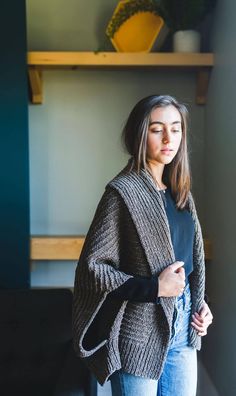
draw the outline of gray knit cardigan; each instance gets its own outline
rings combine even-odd
[[[143,170],[138,174],[134,171],[128,172],[128,165],[108,184],[98,206],[84,244],[76,271],[74,289],[73,314],[73,340],[76,353],[82,358],[101,384],[105,382],[113,372],[121,368],[132,374],[158,380],[161,374],[167,353],[170,340],[175,297],[164,297],[160,299],[161,304],[150,303],[112,302],[102,318],[102,325],[107,331],[107,337],[97,341],[96,317],[108,294],[135,275],[148,276],[160,273],[175,260],[168,221],[161,196],[149,174]],[[203,303],[205,288],[205,266],[202,234],[191,192],[188,199],[187,208],[191,214],[195,225],[195,232],[193,252],[193,261],[194,271],[189,275],[192,300],[192,313],[199,311]],[[189,332],[189,345],[199,350],[201,349],[201,338],[190,325]]]

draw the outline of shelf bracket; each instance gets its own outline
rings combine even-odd
[[[206,105],[208,87],[210,78],[210,68],[199,68],[201,69],[197,71],[197,75],[196,94],[196,103],[199,105]]]
[[[31,100],[32,104],[42,104],[43,100],[42,85],[42,72],[39,68],[32,66],[29,68],[28,74],[29,72],[29,82],[30,88]]]

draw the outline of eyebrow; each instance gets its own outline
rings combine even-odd
[[[165,123],[158,121],[153,121],[148,125],[150,126],[154,124],[157,124],[164,125]],[[181,121],[175,121],[170,124],[172,125],[177,124],[181,124]]]

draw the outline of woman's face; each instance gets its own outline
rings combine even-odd
[[[159,163],[164,165],[170,163],[173,159],[177,153],[181,142],[182,135],[181,116],[178,110],[172,105],[169,105],[165,107],[160,107],[153,110],[151,114],[151,121],[150,121],[147,139],[147,161],[154,163],[152,164]]]

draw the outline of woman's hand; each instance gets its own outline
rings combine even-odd
[[[185,262],[179,261],[177,261],[170,265],[161,272],[158,278],[159,285],[158,290],[158,297],[169,297],[181,295],[183,293],[185,285],[185,271],[183,267],[184,263]]]
[[[213,316],[209,307],[207,303],[204,300],[204,304],[198,314],[196,311],[194,315],[192,315],[193,322],[191,322],[191,325],[197,330],[197,334],[200,336],[203,336],[207,334],[207,330],[208,326],[212,323],[213,317]]]

